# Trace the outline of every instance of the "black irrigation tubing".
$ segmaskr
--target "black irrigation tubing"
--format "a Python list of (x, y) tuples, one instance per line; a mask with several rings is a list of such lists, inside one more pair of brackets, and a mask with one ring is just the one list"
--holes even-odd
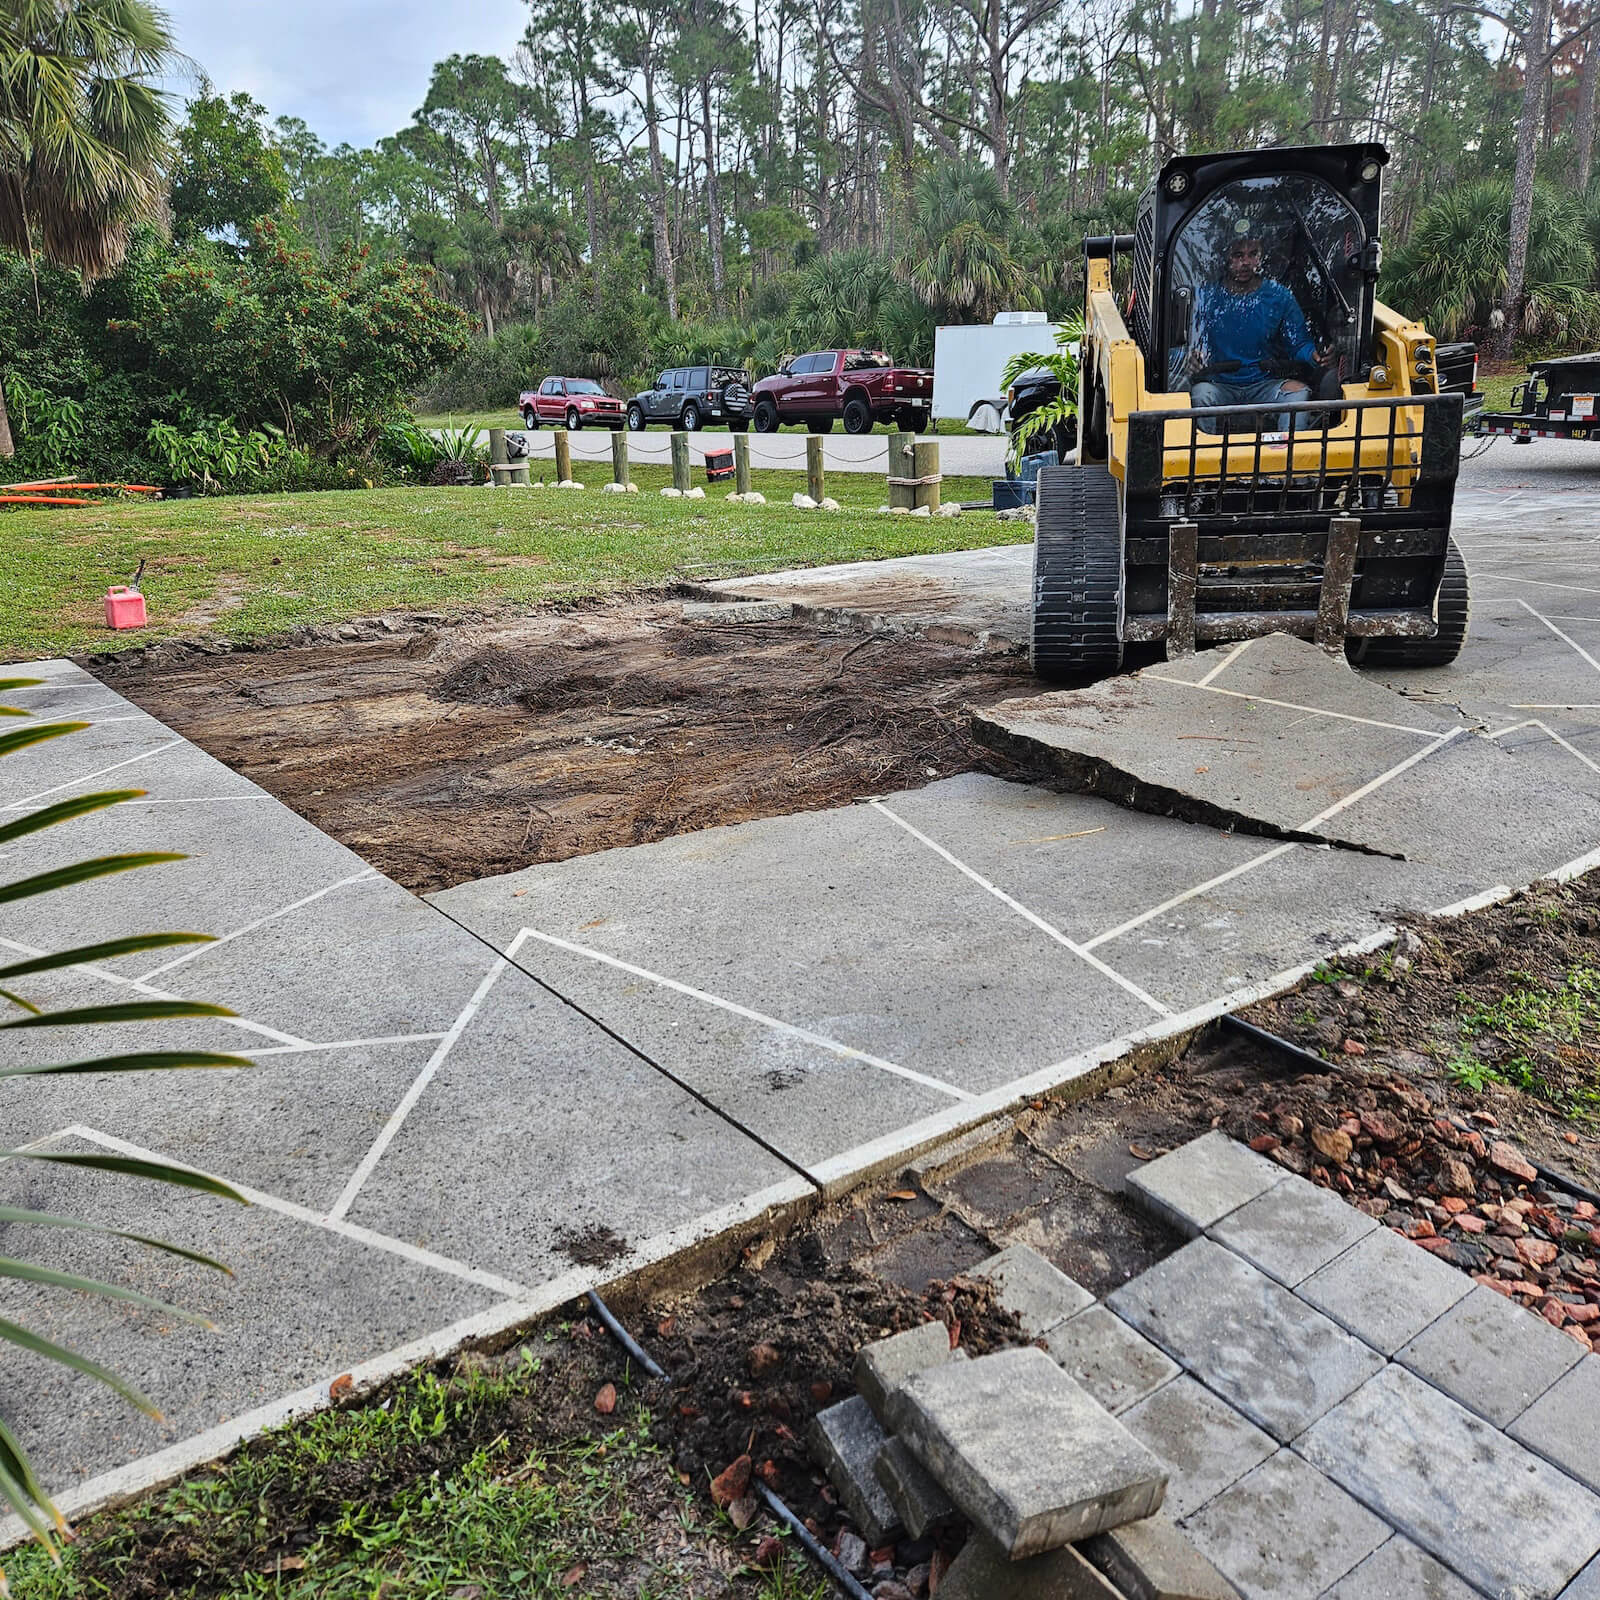
[[(1316, 1071), (1325, 1073), (1332, 1069), (1333, 1064), (1283, 1037), (1230, 1014), (1225, 1014), (1218, 1020), (1221, 1026), (1243, 1034)], [(1555, 1170), (1529, 1160), (1540, 1182), (1600, 1208), (1600, 1193)], [(1456, 1118), (1450, 1118), (1451, 1124), (1463, 1131), (1478, 1131)]]
[[(850, 1600), (873, 1600), (872, 1595), (816, 1539), (800, 1518), (765, 1484), (758, 1481), (754, 1487), (781, 1523), (794, 1533), (801, 1546)], [(667, 1380), (667, 1374), (643, 1349), (605, 1304), (597, 1292), (589, 1290), (586, 1297), (608, 1330), (631, 1356), (653, 1378)]]

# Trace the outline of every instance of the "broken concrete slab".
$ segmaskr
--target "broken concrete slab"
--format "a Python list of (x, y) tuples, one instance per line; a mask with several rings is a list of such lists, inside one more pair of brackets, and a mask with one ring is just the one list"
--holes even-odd
[(1276, 1441), (1190, 1376), (1179, 1376), (1122, 1414), (1119, 1420), (1164, 1462), (1170, 1474), (1164, 1512), (1175, 1520), (1183, 1521), (1277, 1451)]
[(1292, 1452), (1283, 1449), (1184, 1522), (1184, 1531), (1247, 1600), (1314, 1600), (1363, 1561), (1392, 1535), (1389, 1525)]
[(1044, 1334), (1045, 1350), (1104, 1407), (1116, 1416), (1152, 1394), (1155, 1390), (1179, 1374), (1179, 1366), (1110, 1311), (1098, 1304), (1066, 1320)]
[(1382, 1354), (1389, 1357), (1428, 1327), (1473, 1289), (1471, 1278), (1386, 1228), (1379, 1227), (1297, 1286), (1297, 1295)]
[(920, 1539), (930, 1527), (954, 1512), (953, 1502), (906, 1444), (901, 1439), (890, 1437), (880, 1450), (875, 1462), (875, 1474), (895, 1508), (902, 1523), (912, 1539)]
[(1215, 1129), (1128, 1175), (1127, 1187), (1134, 1199), (1162, 1220), (1188, 1235), (1200, 1234), (1227, 1215), (1290, 1177), (1287, 1171)]
[(1067, 1546), (1022, 1559), (1008, 1559), (1004, 1551), (976, 1531), (947, 1571), (937, 1591), (942, 1600), (1123, 1600), (1114, 1586), (1073, 1547)]
[(1296, 1445), (1296, 1450), (1364, 1504), (1376, 1508), (1403, 1533), (1486, 1595), (1517, 1593), (1531, 1600), (1552, 1600), (1600, 1548), (1600, 1498), (1404, 1368), (1392, 1365), (1316, 1423)]
[(1069, 1317), (1094, 1305), (1094, 1296), (1025, 1243), (1010, 1246), (972, 1268), (972, 1275), (987, 1277), (997, 1286), (999, 1304), (1015, 1315), (1024, 1331), (1031, 1336), (1042, 1335)]
[(914, 1328), (864, 1346), (858, 1352), (854, 1366), (853, 1379), (857, 1390), (881, 1420), (884, 1416), (888, 1395), (913, 1372), (949, 1361), (954, 1353), (950, 1343), (950, 1331), (942, 1321), (932, 1320)]
[(906, 1166), (905, 1173), (908, 1178), (922, 1186), (966, 1164), (993, 1147), (1010, 1140), (1015, 1128), (1015, 1119), (1007, 1116), (994, 1119), (954, 1139), (941, 1144), (923, 1153)]
[(1560, 1600), (1600, 1600), (1600, 1556), (1597, 1556), (1572, 1582), (1561, 1594)]
[(1043, 1352), (1031, 1347), (1007, 1350), (965, 1363), (941, 1365), (912, 1375), (889, 1398), (889, 1417), (895, 1428), (964, 1513), (1016, 1560), (1155, 1513), (1162, 1501), (1167, 1479), (1159, 1461)]
[(1585, 1358), (1581, 1347), (1550, 1325), (1482, 1284), (1476, 1286), (1454, 1306), (1397, 1352), (1396, 1361), (1498, 1427), (1507, 1428), (1560, 1378)]
[(1593, 1490), (1600, 1491), (1600, 1356), (1588, 1355), (1561, 1377), (1508, 1428), (1509, 1435)]
[(1096, 1536), (1080, 1545), (1080, 1553), (1115, 1585), (1126, 1600), (1237, 1600), (1235, 1589), (1165, 1515), (1157, 1515)]
[(1202, 1237), (1108, 1296), (1106, 1304), (1222, 1397), (1282, 1442), (1288, 1442), (1383, 1367), (1382, 1358), (1255, 1268), (1211, 1240)]
[(1449, 1570), (1404, 1537), (1397, 1533), (1328, 1592), (1327, 1600), (1475, 1600), (1475, 1591)]
[(863, 1396), (855, 1395), (816, 1414), (807, 1435), (814, 1455), (824, 1467), (845, 1508), (870, 1547), (878, 1548), (900, 1529), (897, 1510), (875, 1472), (876, 1461), (888, 1438)]
[(691, 601), (682, 603), (681, 614), (685, 622), (725, 624), (754, 623), (787, 620), (794, 615), (794, 605), (785, 601), (759, 601), (695, 602)]
[(1352, 1207), (1343, 1198), (1300, 1177), (1292, 1175), (1210, 1227), (1209, 1236), (1286, 1286), (1292, 1289), (1379, 1227), (1376, 1220)]

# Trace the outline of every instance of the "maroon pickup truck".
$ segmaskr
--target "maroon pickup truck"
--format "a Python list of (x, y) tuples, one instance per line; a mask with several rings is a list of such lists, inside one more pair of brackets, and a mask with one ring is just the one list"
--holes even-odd
[(804, 422), (812, 433), (827, 433), (841, 417), (847, 433), (866, 434), (879, 422), (892, 423), (908, 431), (924, 431), (931, 415), (932, 373), (921, 369), (896, 368), (882, 351), (832, 350), (801, 355), (786, 363), (778, 374), (762, 379), (753, 389), (755, 431), (772, 434), (783, 424)]

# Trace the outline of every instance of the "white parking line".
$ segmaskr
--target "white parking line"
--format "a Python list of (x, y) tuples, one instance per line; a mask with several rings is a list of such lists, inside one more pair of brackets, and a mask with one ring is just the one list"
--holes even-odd
[(971, 880), (1056, 942), (1122, 988), (1143, 1004), (1162, 1015), (1171, 1015), (1170, 1008), (1095, 956), (1083, 945), (1073, 940), (963, 862), (942, 846), (876, 799), (870, 805), (914, 837)]
[(53, 1137), (75, 1137), (134, 1159), (156, 1161), (219, 1179), (234, 1188), (249, 1203), (383, 1252), (509, 1297), (528, 1294), (528, 1286), (381, 1233), (331, 1217), (323, 1216), (310, 1208), (254, 1188), (219, 1173), (210, 1173), (163, 1153), (150, 1150), (83, 1125), (71, 1125)]
[(379, 876), (375, 868), (365, 867), (358, 872), (347, 876), (291, 903), (277, 909), (161, 965), (144, 974), (138, 981), (145, 982), (209, 953), (278, 919), (310, 904), (341, 888), (361, 882), (377, 880)]
[(347, 1213), (391, 1142), (396, 1136), (429, 1083), (489, 994), (498, 979), (510, 964), (507, 956), (498, 956), (446, 1033), (362, 1159), (328, 1214), (329, 1222), (341, 1220)]
[(1516, 602), (1532, 615), (1554, 634), (1573, 649), (1592, 668), (1600, 674), (1600, 662), (1553, 622), (1525, 601), (1518, 597)]
[(180, 738), (174, 738), (158, 747), (35, 793), (20, 800), (0, 805), (0, 810), (19, 809), (66, 789), (78, 789), (94, 780), (151, 758), (185, 742)]
[(1247, 639), (1237, 644), (1225, 657), (1196, 683), (1196, 687), (1206, 687), (1244, 652), (1253, 641)]
[(1537, 728), (1592, 770), (1600, 775), (1600, 764), (1578, 749), (1544, 722), (1538, 719), (1528, 719), (1496, 731), (1488, 733), (1487, 738), (1498, 740), (1506, 735), (1528, 727)]
[(1194, 689), (1202, 689), (1207, 692), (1248, 701), (1393, 731), (1397, 731), (1428, 739), (1437, 738), (1437, 729), (1424, 729), (1292, 702), (1287, 702), (1259, 695), (1217, 687), (1206, 681), (1193, 682), (1152, 672), (1144, 671), (1142, 678)]
[(1589, 594), (1600, 594), (1600, 588), (1553, 582), (1548, 580), (1533, 580), (1512, 575), (1481, 572), (1473, 572), (1472, 577), (1474, 582), (1485, 579), (1564, 590), (1569, 592)]
[(507, 950), (508, 956), (513, 956), (528, 937), (644, 980), (758, 1024), (845, 1059), (862, 1063), (960, 1100), (970, 1098), (969, 1092), (938, 1078), (926, 1075), (759, 1011), (586, 946), (525, 926)]
[(446, 1036), (441, 1032), (428, 1032), (278, 1046), (247, 1050), (238, 1053), (254, 1058), (410, 1043), (437, 1042)]
[(1430, 744), (1323, 810), (1300, 825), (1297, 831), (1308, 832), (1354, 805), (1465, 733), (1464, 728), (1454, 728), (1433, 740)]

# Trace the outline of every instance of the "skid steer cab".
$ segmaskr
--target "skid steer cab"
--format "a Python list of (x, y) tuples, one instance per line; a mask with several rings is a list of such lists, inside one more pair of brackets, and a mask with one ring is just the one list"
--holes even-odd
[(1425, 329), (1376, 301), (1383, 147), (1365, 144), (1174, 157), (1140, 199), (1133, 235), (1087, 238), (1085, 328), (1080, 360), (1080, 462), (1039, 473), (1031, 655), (1037, 673), (1055, 679), (1118, 671), (1127, 643), (1161, 642), (1173, 658), (1206, 644), (1286, 631), (1372, 665), (1445, 665), (1459, 653), (1467, 629), (1467, 576), (1449, 533), (1462, 427), (1462, 395), (1439, 391), (1434, 344)]

